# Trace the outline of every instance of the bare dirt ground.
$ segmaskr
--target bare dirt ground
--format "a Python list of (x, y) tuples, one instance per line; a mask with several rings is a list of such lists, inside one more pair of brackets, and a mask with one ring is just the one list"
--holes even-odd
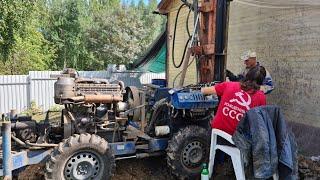
[(171, 176), (166, 164), (166, 161), (164, 156), (160, 157), (156, 157), (144, 159), (138, 159), (123, 160), (117, 161), (117, 167), (115, 175), (112, 179), (115, 180), (173, 180), (175, 179)]
[(313, 161), (311, 158), (307, 158), (303, 156), (299, 156), (298, 158), (299, 164), (299, 175), (300, 179), (317, 180), (319, 180), (320, 178), (320, 160)]
[[(172, 180), (176, 179), (171, 176), (166, 164), (165, 157), (152, 157), (154, 158), (138, 159), (132, 159), (120, 160), (116, 162), (116, 171), (112, 179), (113, 180)], [(22, 172), (19, 175), (16, 179), (21, 180), (44, 180), (44, 165), (34, 165), (28, 167)]]
[[(112, 179), (113, 180), (175, 180), (174, 176), (171, 176), (168, 168), (167, 167), (165, 157), (157, 157), (142, 159), (134, 159), (120, 160), (116, 162), (116, 171)], [(320, 161), (313, 161), (310, 159), (299, 155), (299, 178), (309, 180), (320, 180)], [(13, 179), (24, 180), (44, 180), (44, 165), (34, 165), (28, 167), (15, 178)], [(226, 176), (222, 174), (217, 175), (214, 179), (219, 179), (224, 180), (233, 179), (232, 176)], [(219, 171), (223, 172), (224, 170)]]

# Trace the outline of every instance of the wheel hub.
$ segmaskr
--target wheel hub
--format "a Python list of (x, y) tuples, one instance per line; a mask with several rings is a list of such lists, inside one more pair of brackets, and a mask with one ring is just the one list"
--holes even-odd
[(201, 160), (203, 159), (204, 155), (205, 154), (203, 149), (203, 145), (201, 142), (197, 141), (193, 141), (189, 143), (184, 147), (184, 148), (182, 152), (182, 160), (184, 165), (191, 168), (196, 167), (200, 164), (201, 164)]
[(99, 174), (100, 170), (100, 162), (96, 155), (92, 153), (88, 152), (81, 152), (71, 157), (67, 162), (65, 167), (64, 172), (65, 179), (71, 180), (72, 179), (82, 180), (87, 179), (93, 179)]

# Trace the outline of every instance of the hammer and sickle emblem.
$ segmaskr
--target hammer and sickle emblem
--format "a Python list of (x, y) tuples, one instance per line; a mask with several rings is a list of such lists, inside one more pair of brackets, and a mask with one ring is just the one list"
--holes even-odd
[(245, 100), (243, 96), (244, 94), (243, 92), (238, 92), (234, 94), (238, 97), (239, 97), (240, 101), (237, 99), (231, 99), (230, 102), (235, 102), (240, 105), (246, 107), (248, 111), (250, 109), (249, 105), (251, 104), (251, 97), (246, 93), (244, 93), (247, 95), (248, 99), (248, 101)]

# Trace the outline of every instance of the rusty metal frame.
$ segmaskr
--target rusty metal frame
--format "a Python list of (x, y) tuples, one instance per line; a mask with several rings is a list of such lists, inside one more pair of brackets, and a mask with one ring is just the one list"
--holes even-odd
[(201, 56), (205, 57), (204, 58), (200, 58), (199, 67), (199, 75), (200, 75), (199, 79), (200, 83), (212, 82), (214, 79), (214, 65), (215, 57), (214, 55), (216, 31), (216, 8), (217, 0), (204, 0), (200, 6), (201, 17), (200, 26), (200, 34), (199, 32), (200, 42)]

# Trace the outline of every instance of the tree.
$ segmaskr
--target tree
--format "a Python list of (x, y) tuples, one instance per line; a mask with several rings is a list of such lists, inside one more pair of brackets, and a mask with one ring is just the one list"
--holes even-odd
[(99, 70), (104, 69), (109, 63), (122, 64), (127, 64), (139, 57), (158, 34), (164, 21), (159, 15), (153, 15), (152, 12), (156, 7), (157, 3), (156, 0), (151, 0), (146, 5), (143, 0), (136, 4), (126, 4), (121, 0), (32, 0), (28, 1), (18, 0), (13, 1), (9, 0), (0, 0), (0, 59), (1, 63), (6, 69), (0, 70), (1, 74), (8, 73), (12, 74), (25, 73), (30, 70), (60, 70), (65, 67), (71, 67), (80, 70)]
[(85, 59), (89, 56), (85, 48), (83, 40), (83, 29), (80, 22), (80, 17), (79, 6), (80, 1), (70, 0), (65, 1), (56, 1), (49, 9), (49, 14), (50, 14), (47, 26), (45, 29), (46, 38), (51, 42), (57, 46), (56, 59), (53, 66), (58, 69), (61, 69), (65, 67), (70, 67), (82, 69), (80, 57)]
[(152, 14), (152, 12), (156, 7), (157, 3), (151, 5), (154, 7), (148, 7), (152, 4), (145, 5), (143, 1), (140, 1), (137, 6), (125, 4), (123, 4), (122, 9), (118, 9), (114, 8), (114, 10), (106, 9), (101, 13), (95, 15), (94, 20), (94, 24), (87, 34), (89, 40), (88, 47), (92, 53), (94, 51), (94, 57), (97, 58), (97, 62), (105, 67), (110, 63), (119, 64), (128, 64), (138, 58), (147, 48), (159, 33), (164, 21), (161, 16)]
[(16, 37), (23, 34), (25, 27), (25, 23), (27, 19), (33, 10), (33, 1), (28, 1), (18, 0), (14, 1), (8, 0), (1, 0), (0, 3), (0, 49), (3, 61), (4, 61), (8, 60), (11, 54), (13, 49), (16, 42)]
[[(49, 64), (53, 61), (55, 48), (47, 41), (44, 38), (41, 31), (40, 17), (42, 17), (41, 7), (37, 4), (26, 4), (22, 2), (18, 1), (9, 1), (7, 2), (1, 1), (1, 3), (8, 3), (2, 5), (2, 16), (5, 21), (2, 21), (4, 25), (0, 31), (1, 36), (4, 35), (5, 37), (2, 42), (1, 46), (1, 56), (3, 59), (0, 65), (2, 66), (0, 74), (25, 74), (31, 70), (45, 70), (50, 69)], [(15, 14), (14, 9), (20, 11), (20, 14)], [(24, 15), (24, 17), (20, 16)], [(21, 6), (26, 5), (28, 6)]]

